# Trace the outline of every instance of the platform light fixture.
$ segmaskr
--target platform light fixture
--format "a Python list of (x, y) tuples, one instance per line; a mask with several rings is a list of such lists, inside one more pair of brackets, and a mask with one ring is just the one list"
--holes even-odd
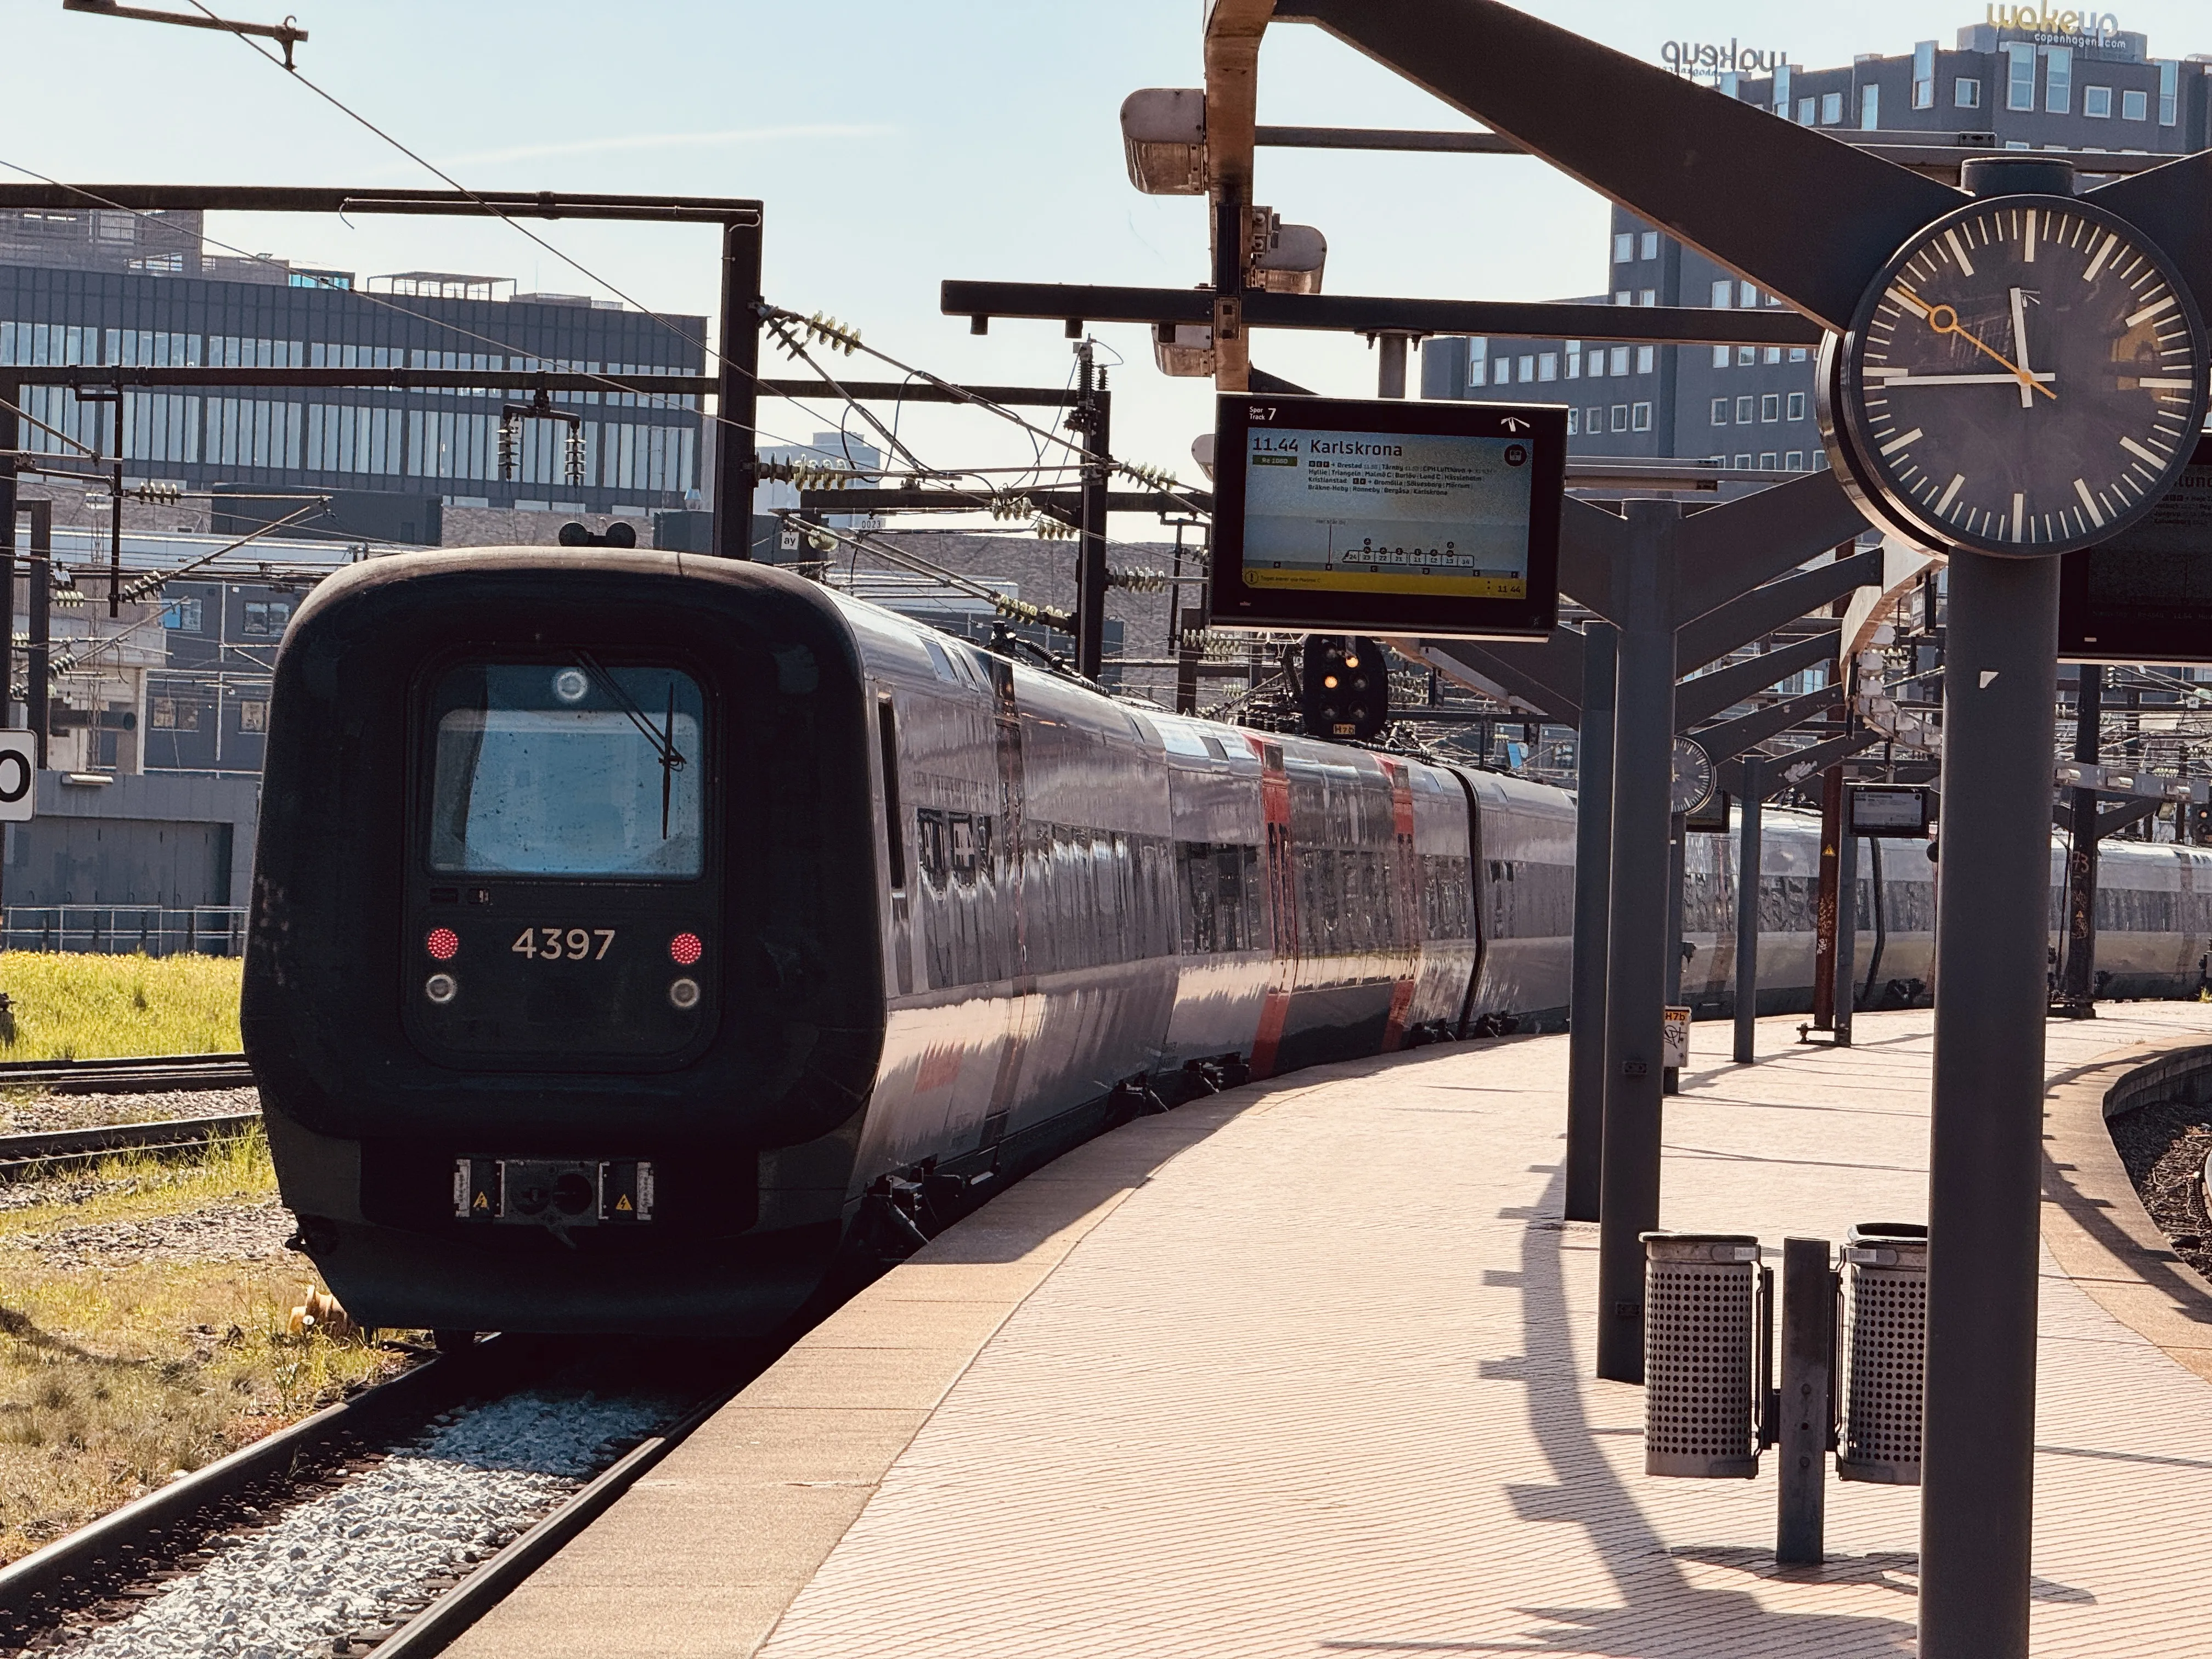
[(1202, 89), (1141, 89), (1126, 98), (1120, 112), (1128, 174), (1134, 187), (1146, 194), (1198, 196), (1206, 193), (1206, 96)]

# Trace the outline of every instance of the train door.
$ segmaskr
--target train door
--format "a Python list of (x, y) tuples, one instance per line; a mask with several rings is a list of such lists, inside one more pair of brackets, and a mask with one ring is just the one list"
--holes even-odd
[(1005, 884), (1012, 927), (1009, 994), (1005, 998), (1006, 1025), (981, 1131), (981, 1146), (994, 1149), (1004, 1135), (1011, 1108), (1018, 1095), (1024, 1059), (1041, 1019), (1042, 1008), (1031, 966), (1029, 939), (1026, 872), (1030, 841), (1024, 817), (1026, 784), (1021, 725), (1012, 663), (994, 655), (987, 658), (994, 693), (993, 717), (1003, 835), (1000, 837), (1000, 879)]
[(1387, 1053), (1397, 1050), (1402, 1039), (1405, 1018), (1417, 988), (1419, 936), (1419, 870), (1415, 848), (1414, 821), (1410, 768), (1404, 763), (1383, 759), (1380, 763), (1390, 783), (1393, 823), (1390, 862), (1390, 911), (1388, 948), (1397, 968), (1381, 1048)]
[(1250, 739), (1262, 763), (1261, 799), (1265, 827), (1269, 908), (1272, 928), (1272, 955), (1267, 986), (1254, 1042), (1250, 1068), (1254, 1079), (1271, 1076), (1288, 1014), (1299, 950), (1294, 851), (1291, 830), (1290, 786), (1280, 744)]
[(891, 981), (900, 996), (912, 995), (914, 988), (913, 938), (911, 901), (913, 866), (900, 783), (899, 743), (897, 717), (891, 693), (878, 693), (877, 712), (884, 834), (888, 873), (888, 902), (885, 910), (886, 945), (891, 958)]
[(1475, 945), (1455, 1032), (1456, 1037), (1466, 1039), (1484, 969), (1488, 934), (1481, 899), (1484, 859), (1481, 814), (1473, 782), (1464, 773), (1454, 767), (1449, 773), (1462, 790), (1467, 805), (1468, 858), (1465, 875), (1467, 923)]

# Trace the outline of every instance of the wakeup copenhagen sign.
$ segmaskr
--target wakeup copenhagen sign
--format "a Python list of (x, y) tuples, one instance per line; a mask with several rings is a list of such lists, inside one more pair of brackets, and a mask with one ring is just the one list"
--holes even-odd
[[(2081, 9), (2056, 9), (2049, 6), (1990, 3), (1986, 6), (1985, 23), (2002, 29), (2031, 33), (2045, 41), (2078, 41), (2106, 46), (2122, 31), (2116, 14)], [(1770, 76), (1790, 62), (1788, 52), (1744, 47), (1734, 38), (1726, 45), (1686, 41), (1668, 41), (1661, 48), (1661, 61), (1671, 70), (1691, 78), (1717, 78), (1724, 74)]]

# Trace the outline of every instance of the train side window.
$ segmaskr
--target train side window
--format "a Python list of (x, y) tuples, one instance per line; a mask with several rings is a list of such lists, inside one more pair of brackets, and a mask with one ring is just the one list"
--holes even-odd
[(878, 718), (887, 852), (889, 858), (890, 886), (894, 891), (903, 891), (907, 884), (902, 811), (898, 784), (898, 753), (896, 720), (891, 697), (884, 696), (878, 698)]
[(946, 814), (939, 811), (924, 808), (917, 810), (916, 817), (918, 865), (926, 887), (933, 891), (942, 892), (951, 870)]

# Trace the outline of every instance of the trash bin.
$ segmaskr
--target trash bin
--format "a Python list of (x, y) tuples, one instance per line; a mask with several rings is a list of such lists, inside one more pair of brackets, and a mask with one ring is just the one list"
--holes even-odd
[(1841, 1480), (1914, 1486), (1920, 1484), (1928, 1272), (1927, 1228), (1915, 1224), (1872, 1223), (1854, 1227), (1843, 1254), (1847, 1265), (1841, 1346), (1844, 1374), (1837, 1470)]
[(1646, 1473), (1650, 1475), (1713, 1478), (1753, 1478), (1758, 1472), (1758, 1439), (1754, 1413), (1755, 1291), (1759, 1245), (1754, 1237), (1654, 1232), (1643, 1235), (1647, 1254), (1645, 1315)]

